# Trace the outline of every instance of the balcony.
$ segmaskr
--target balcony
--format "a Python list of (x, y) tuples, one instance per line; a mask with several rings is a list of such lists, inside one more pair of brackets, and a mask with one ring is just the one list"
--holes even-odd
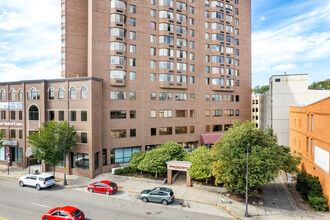
[(110, 84), (111, 86), (124, 87), (127, 85), (126, 79), (117, 78), (114, 78), (110, 79)]
[(230, 92), (234, 91), (235, 87), (235, 86), (218, 85), (217, 85), (212, 85), (212, 90), (215, 91), (225, 91)]
[(183, 83), (167, 82), (159, 82), (159, 86), (160, 88), (173, 89), (187, 89), (187, 83)]

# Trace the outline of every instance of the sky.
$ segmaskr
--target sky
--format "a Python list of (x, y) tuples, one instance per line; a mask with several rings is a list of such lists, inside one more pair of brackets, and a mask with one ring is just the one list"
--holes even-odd
[[(252, 0), (252, 22), (251, 26), (252, 32), (252, 87), (266, 85), (270, 76), (278, 74), (292, 74), (309, 73), (309, 83), (330, 79), (330, 0), (321, 0), (317, 1), (305, 0)], [(0, 82), (14, 81), (32, 79), (47, 79), (60, 78), (60, 52), (61, 48), (60, 41), (60, 0), (0, 0)]]

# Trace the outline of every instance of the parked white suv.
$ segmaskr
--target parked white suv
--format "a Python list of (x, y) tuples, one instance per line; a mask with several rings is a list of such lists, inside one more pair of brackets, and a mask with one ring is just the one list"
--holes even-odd
[(42, 188), (46, 188), (51, 186), (55, 184), (54, 176), (46, 173), (36, 173), (32, 174), (20, 177), (19, 181), (19, 185), (22, 187), (26, 185), (27, 186), (32, 186), (39, 190)]

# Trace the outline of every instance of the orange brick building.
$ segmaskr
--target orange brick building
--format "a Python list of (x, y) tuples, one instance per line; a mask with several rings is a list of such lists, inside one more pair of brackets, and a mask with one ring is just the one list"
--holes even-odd
[(328, 97), (319, 101), (306, 106), (290, 106), (290, 148), (302, 154), (302, 158), (301, 169), (314, 176), (318, 176), (323, 189), (324, 196), (328, 198), (328, 205), (330, 208), (330, 175), (329, 173), (330, 167), (329, 163), (330, 159), (330, 97)]

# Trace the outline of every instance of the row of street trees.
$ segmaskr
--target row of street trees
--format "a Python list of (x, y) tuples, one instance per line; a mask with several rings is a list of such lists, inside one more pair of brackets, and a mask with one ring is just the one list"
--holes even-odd
[(270, 129), (265, 132), (261, 129), (256, 129), (252, 123), (246, 122), (235, 121), (232, 126), (223, 136), (221, 140), (215, 143), (213, 147), (209, 150), (206, 146), (202, 146), (190, 153), (186, 153), (183, 147), (177, 143), (173, 142), (168, 142), (155, 148), (151, 151), (134, 153), (131, 158), (130, 164), (133, 168), (151, 173), (166, 173), (166, 161), (173, 160), (183, 160), (192, 162), (192, 167), (188, 170), (191, 177), (197, 179), (203, 179), (207, 180), (214, 177), (216, 185), (221, 184), (226, 188), (230, 190), (234, 189), (245, 194), (246, 182), (247, 145), (249, 144), (249, 180), (248, 184), (249, 190), (249, 195), (256, 193), (262, 187), (274, 180), (277, 176), (280, 170), (290, 173), (297, 172), (297, 167), (300, 163), (300, 157), (294, 153), (290, 152), (289, 148), (278, 145), (276, 137)]

